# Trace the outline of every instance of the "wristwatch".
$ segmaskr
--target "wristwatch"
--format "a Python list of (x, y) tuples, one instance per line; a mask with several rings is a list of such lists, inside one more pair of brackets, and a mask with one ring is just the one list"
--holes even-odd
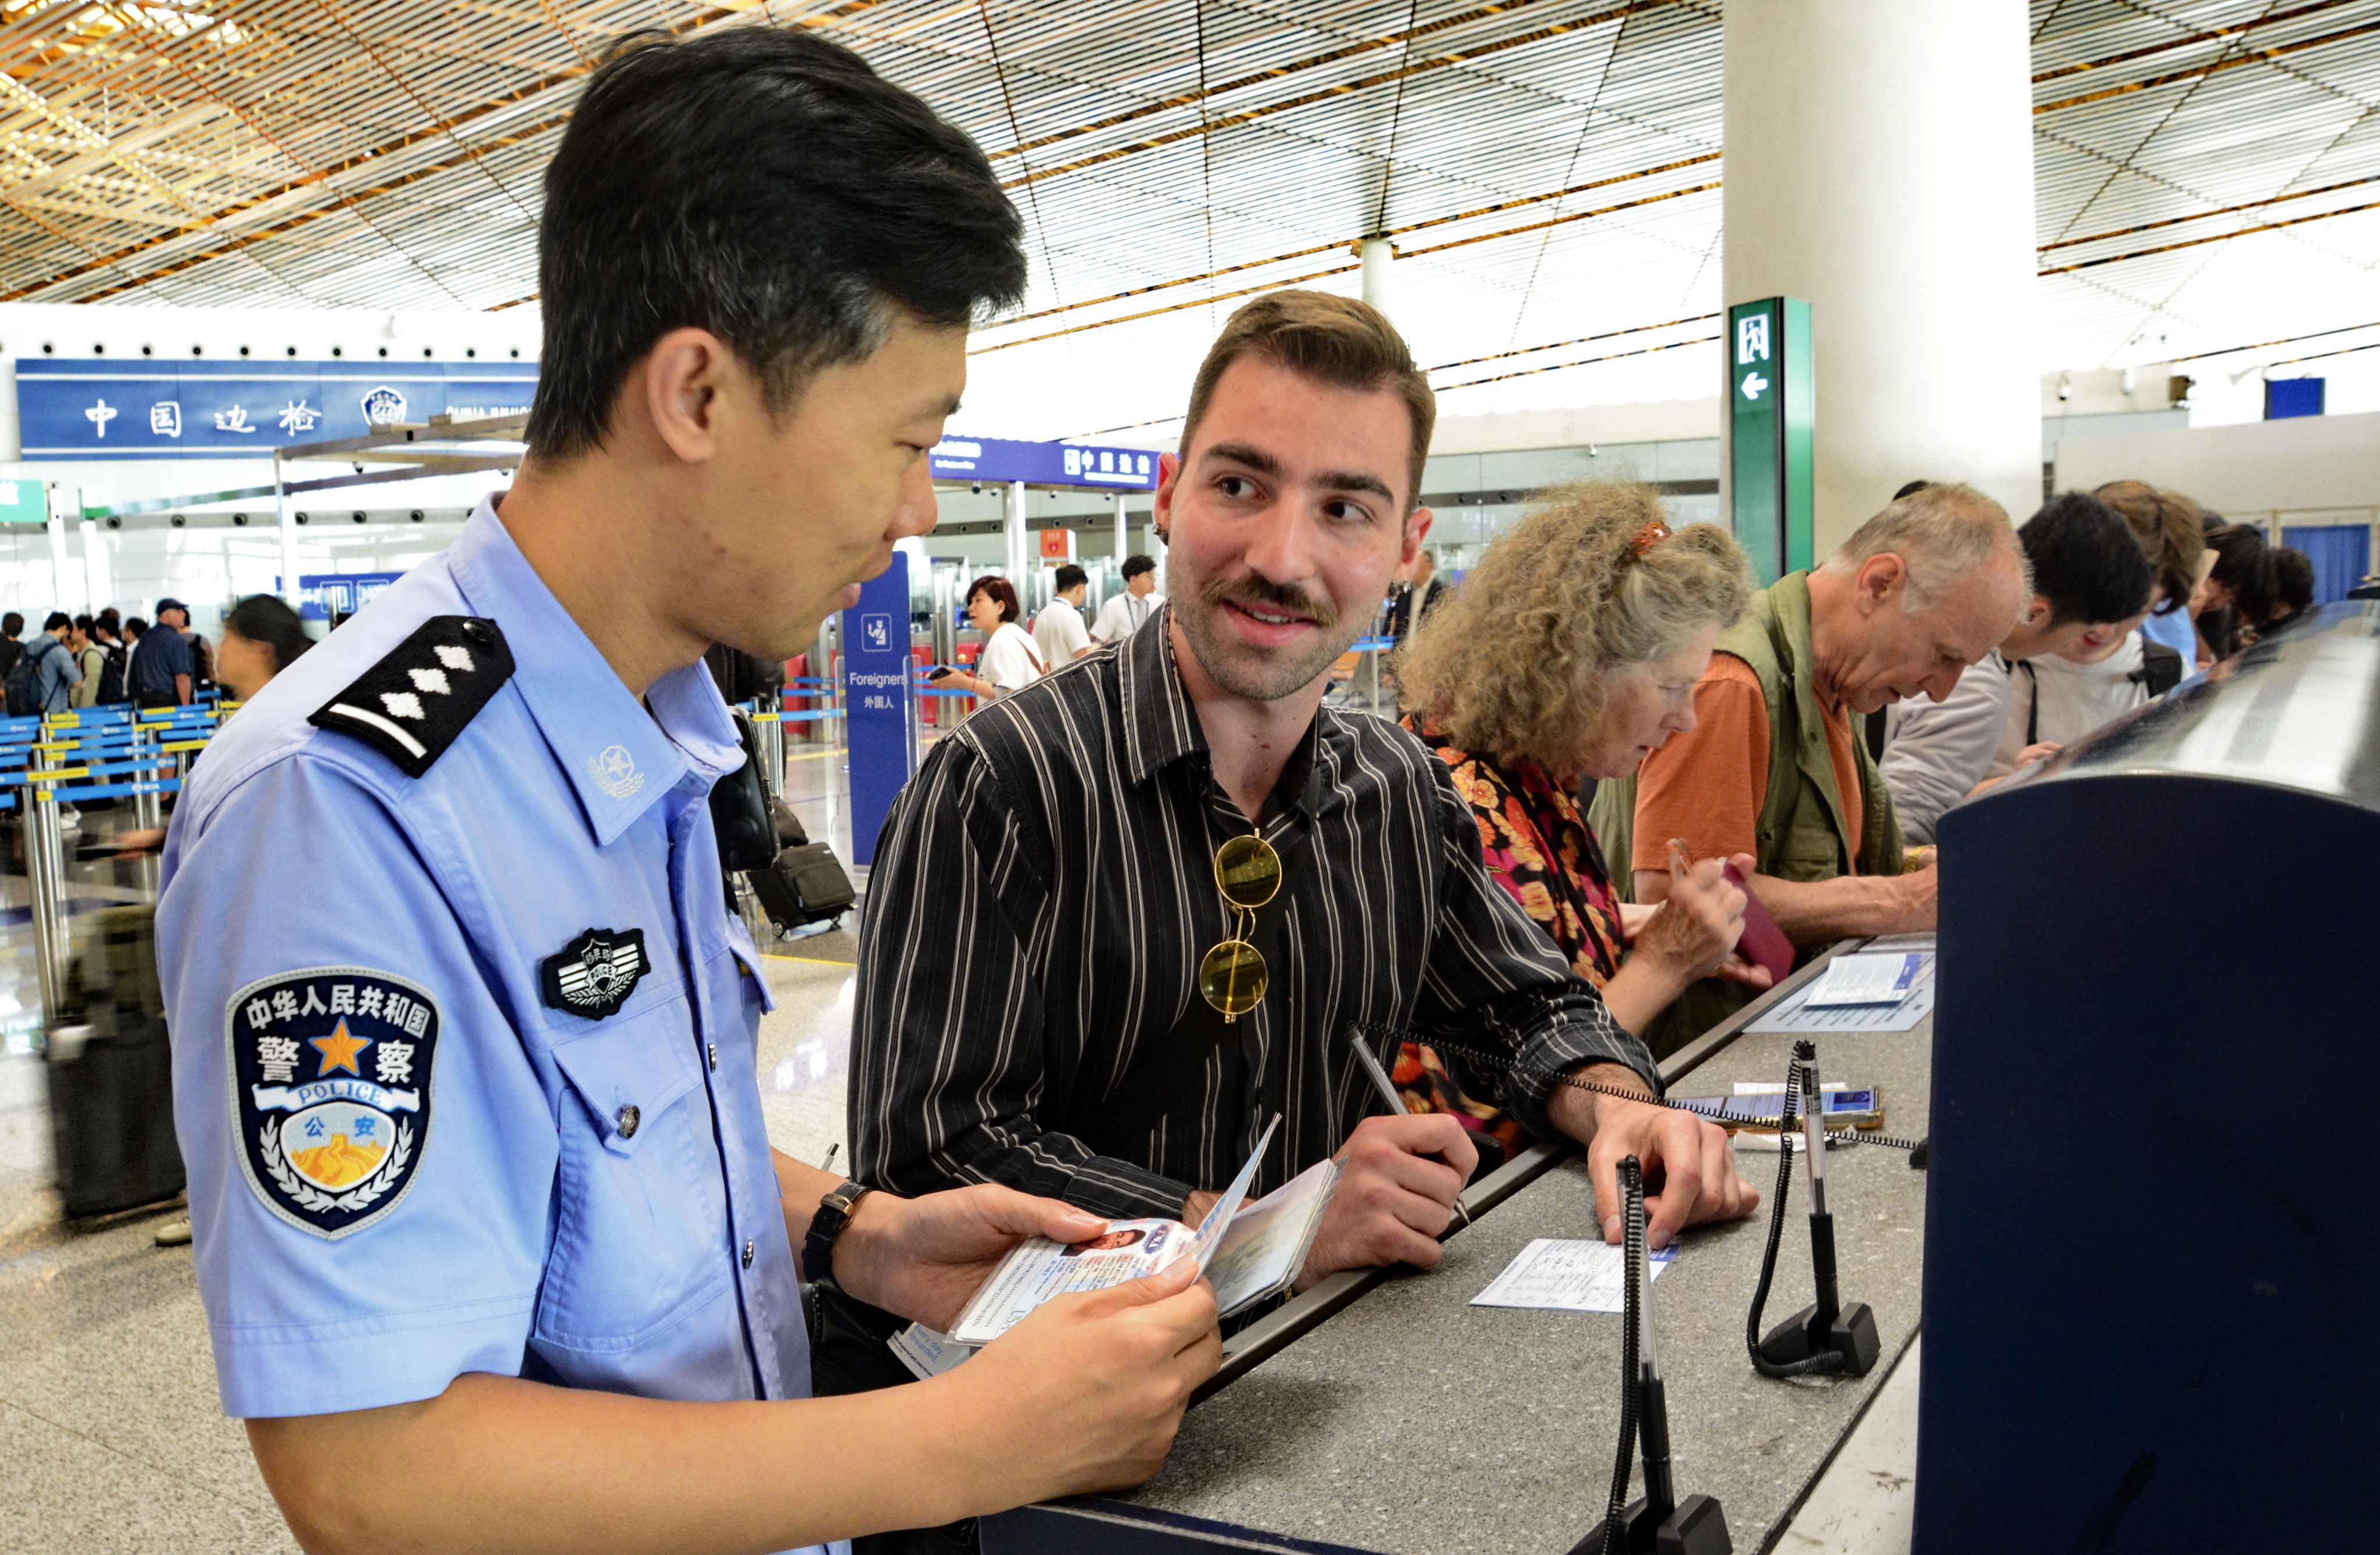
[(872, 1189), (853, 1180), (845, 1180), (824, 1197), (808, 1228), (802, 1255), (802, 1272), (805, 1280), (813, 1284), (825, 1281), (832, 1273), (832, 1256), (834, 1244), (848, 1226), (859, 1202)]

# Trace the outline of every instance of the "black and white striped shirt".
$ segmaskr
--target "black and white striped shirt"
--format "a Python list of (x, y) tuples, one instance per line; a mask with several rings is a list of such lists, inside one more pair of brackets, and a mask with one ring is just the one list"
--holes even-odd
[(987, 1180), (1070, 1200), (1104, 1216), (1178, 1215), (1192, 1188), (1221, 1187), (1244, 1161), (1265, 1115), (1284, 1115), (1256, 1186), (1261, 1193), (1337, 1151), (1354, 1124), (1382, 1104), (1358, 1068), (1345, 1032), (1351, 1022), (1424, 1028), (1516, 1055), (1511, 1074), (1478, 1080), (1537, 1129), (1555, 1075), (1585, 1063), (1616, 1060), (1655, 1082), (1651, 1057), (1482, 866), (1476, 822), (1435, 753), (1386, 719), (1323, 707), (1262, 818), (1283, 855), (1281, 945), (1264, 1002), (1233, 1028), (1241, 1052), (1208, 1055), (1202, 1095), (1184, 1097), (1142, 1136), (1098, 1154), (1080, 1136), (1103, 1132), (1099, 1112), (1144, 1044), (1164, 1041), (1195, 999), (1198, 961), (1231, 928), (1211, 869), (1218, 846), (1252, 826), (1214, 780), (1202, 729), (1179, 678), (1168, 619), (976, 713), (935, 747), (888, 817), (872, 872), (864, 924), (848, 1095), (855, 1169), (861, 1180), (910, 1194)]

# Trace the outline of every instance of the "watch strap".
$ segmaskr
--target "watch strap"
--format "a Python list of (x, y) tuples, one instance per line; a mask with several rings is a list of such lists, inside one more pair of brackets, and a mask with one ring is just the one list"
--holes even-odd
[(805, 1280), (813, 1284), (823, 1283), (832, 1273), (832, 1247), (848, 1225), (860, 1201), (872, 1189), (848, 1178), (823, 1198), (808, 1231), (802, 1255), (802, 1273)]

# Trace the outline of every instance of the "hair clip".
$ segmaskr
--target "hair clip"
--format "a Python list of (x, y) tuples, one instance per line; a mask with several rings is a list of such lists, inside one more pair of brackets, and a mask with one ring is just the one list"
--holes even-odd
[(1633, 555), (1642, 559), (1653, 546), (1672, 536), (1673, 532), (1666, 523), (1657, 520), (1641, 527), (1630, 540), (1629, 547)]

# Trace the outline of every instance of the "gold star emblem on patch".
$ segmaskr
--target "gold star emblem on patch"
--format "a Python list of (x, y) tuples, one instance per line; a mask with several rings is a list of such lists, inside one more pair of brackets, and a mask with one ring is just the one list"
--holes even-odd
[(358, 1052), (370, 1044), (371, 1039), (356, 1037), (350, 1034), (345, 1019), (341, 1019), (330, 1035), (310, 1039), (310, 1044), (318, 1049), (322, 1055), (318, 1072), (318, 1079), (336, 1068), (361, 1078), (356, 1059)]

